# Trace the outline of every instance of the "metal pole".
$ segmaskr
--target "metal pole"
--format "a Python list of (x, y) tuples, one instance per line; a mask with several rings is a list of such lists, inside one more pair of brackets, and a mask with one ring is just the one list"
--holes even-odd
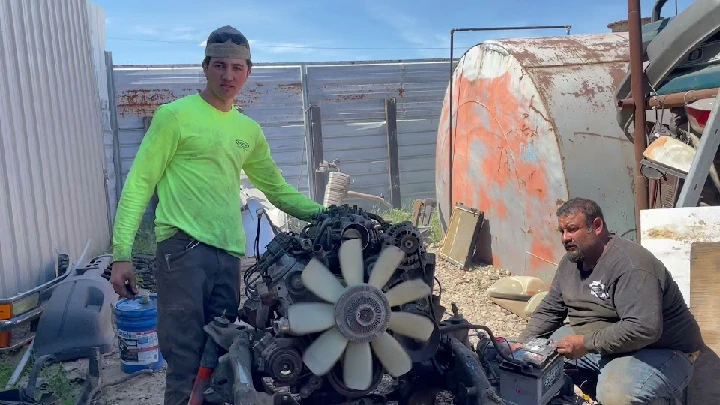
[[(453, 93), (453, 79), (454, 69), (453, 65), (454, 45), (454, 32), (484, 31), (520, 30), (549, 29), (566, 29), (566, 35), (570, 35), (571, 25), (544, 25), (542, 26), (517, 26), (495, 27), (459, 28), (453, 28), (450, 32), (450, 61), (449, 59), (450, 71), (449, 100), (448, 123), (448, 156), (449, 154), (448, 177), (449, 183), (448, 187), (449, 197), (448, 195), (449, 203), (448, 210), (452, 213), (453, 199), (452, 195), (453, 189), (453, 178), (452, 174), (453, 162), (453, 136), (452, 131), (453, 111), (452, 107)], [(441, 219), (441, 227), (444, 225)], [(437, 209), (441, 209), (440, 204)]]
[(643, 76), (643, 60), (640, 7), (640, 0), (628, 0), (628, 17), (630, 60), (631, 88), (631, 95), (635, 103), (634, 118), (634, 130), (633, 135), (635, 155), (636, 197), (636, 235), (637, 241), (639, 244), (641, 239), (640, 218), (640, 211), (648, 208), (648, 187), (647, 180), (642, 174), (640, 169), (644, 151), (647, 147), (647, 142), (645, 130), (646, 116)]
[(113, 133), (113, 158), (115, 177), (115, 207), (119, 203), (123, 186), (121, 155), (121, 147), (119, 139), (119, 132), (117, 116), (117, 103), (115, 90), (114, 73), (114, 65), (112, 53), (105, 51), (105, 61), (107, 73), (107, 79), (110, 120), (111, 129)]
[(655, 22), (660, 20), (661, 18), (661, 10), (667, 1), (668, 0), (657, 0), (655, 5), (654, 6), (652, 11), (651, 22)]
[[(655, 96), (647, 100), (645, 107), (647, 109), (655, 107), (667, 108), (682, 107), (688, 104), (702, 99), (715, 98), (718, 93), (719, 88), (711, 88), (713, 89), (692, 90), (681, 93), (672, 93)], [(635, 103), (632, 98), (628, 98), (619, 101), (617, 106), (623, 109), (635, 109)]]
[(313, 154), (313, 132), (310, 110), (310, 106), (308, 85), (308, 71), (306, 63), (302, 63), (300, 66), (301, 88), (302, 103), (305, 131), (305, 149), (308, 153), (304, 156), (306, 159), (306, 167), (308, 171), (308, 187), (310, 199), (322, 202), (322, 195), (319, 201), (318, 198), (315, 194), (315, 184), (317, 180), (317, 167), (314, 167), (315, 160)]
[[(453, 209), (452, 207), (453, 203), (453, 178), (452, 174), (453, 160), (453, 139), (452, 132), (453, 110), (452, 106), (453, 96), (453, 90), (454, 82), (453, 84), (454, 69), (453, 62), (454, 40), (454, 35), (455, 29), (452, 29), (450, 33), (450, 74), (449, 97), (448, 123), (449, 127), (448, 134), (448, 155), (449, 159), (448, 164), (448, 200), (449, 202), (447, 216), (448, 214), (448, 222), (447, 227), (449, 227), (449, 219)], [(441, 216), (439, 216), (441, 228), (446, 228)], [(441, 210), (441, 205), (439, 202), (437, 208), (439, 214)]]

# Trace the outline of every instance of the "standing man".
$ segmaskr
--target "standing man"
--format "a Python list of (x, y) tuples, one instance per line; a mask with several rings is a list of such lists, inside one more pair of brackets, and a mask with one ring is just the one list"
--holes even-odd
[[(660, 403), (672, 404), (674, 399), (679, 397), (689, 382), (698, 353), (704, 345), (697, 322), (689, 310), (677, 285), (661, 261), (640, 245), (610, 233), (605, 224), (603, 214), (596, 202), (586, 199), (574, 198), (559, 207), (556, 213), (562, 242), (567, 252), (560, 263), (548, 294), (538, 307), (518, 341), (523, 342), (536, 337), (550, 337), (557, 340), (558, 352), (567, 357), (566, 370), (574, 383), (603, 404), (614, 405)], [(562, 328), (566, 316), (570, 325)]]
[(164, 405), (183, 405), (187, 403), (199, 365), (205, 339), (203, 326), (224, 313), (234, 322), (239, 306), (240, 258), (244, 255), (245, 239), (241, 217), (240, 173), (243, 169), (250, 180), (280, 210), (306, 221), (325, 207), (307, 198), (286, 182), (272, 158), (269, 145), (258, 123), (233, 108), (234, 100), (248, 80), (252, 66), (249, 42), (240, 32), (228, 25), (214, 31), (208, 36), (202, 68), (208, 84), (204, 90), (159, 107), (137, 153), (119, 202), (114, 230), (111, 284), (121, 297), (131, 296), (127, 290), (137, 293), (131, 255), (134, 239), (144, 211), (156, 187), (159, 199), (155, 221), (157, 242), (156, 277), (158, 304), (158, 336), (160, 349), (168, 364)]

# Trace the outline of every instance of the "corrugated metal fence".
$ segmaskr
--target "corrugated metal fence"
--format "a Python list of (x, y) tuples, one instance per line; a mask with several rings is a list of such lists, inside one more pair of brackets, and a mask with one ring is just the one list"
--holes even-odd
[[(416, 198), (434, 198), (434, 160), (439, 116), (449, 77), (449, 66), (447, 61), (423, 61), (400, 63), (376, 63), (330, 66), (307, 66), (307, 79), (310, 105), (319, 106), (322, 122), (323, 157), (329, 161), (337, 159), (342, 170), (353, 177), (352, 189), (360, 192), (385, 196), (390, 199), (392, 192), (390, 151), (396, 149), (399, 172), (399, 191), (401, 204), (406, 205)], [(395, 100), (396, 141), (388, 137), (388, 125), (386, 100)]]
[(98, 254), (108, 246), (110, 238), (103, 164), (99, 92), (93, 57), (93, 44), (102, 50), (102, 40), (92, 40), (92, 32), (104, 31), (104, 16), (101, 9), (89, 8), (85, 0), (75, 0), (32, 2), (21, 0), (5, 0), (0, 3), (0, 58), (3, 62), (0, 71), (0, 258), (0, 297), (4, 298), (35, 287), (54, 277), (57, 253), (68, 253), (72, 261), (77, 260), (89, 238), (88, 256)]
[[(417, 198), (433, 198), (435, 194), (434, 178), (435, 150), (438, 120), (449, 77), (448, 60), (415, 60), (417, 61), (284, 65), (257, 65), (238, 99), (238, 104), (246, 114), (260, 123), (270, 144), (273, 156), (289, 182), (307, 195), (321, 202), (324, 176), (314, 174), (322, 160), (331, 161), (337, 159), (341, 169), (353, 177), (352, 191), (384, 196), (389, 202), (393, 194), (404, 207)], [(200, 67), (174, 66), (115, 66), (114, 73), (118, 126), (116, 157), (120, 157), (122, 176), (119, 180), (124, 181), (147, 127), (146, 121), (159, 105), (202, 90), (206, 83)], [(358, 200), (346, 200), (371, 209), (373, 203)], [(395, 123), (397, 136), (388, 133), (388, 121)], [(391, 179), (394, 167), (398, 167), (399, 180), (395, 184)], [(391, 164), (391, 156), (397, 156), (396, 164)], [(114, 166), (111, 160), (106, 166)]]

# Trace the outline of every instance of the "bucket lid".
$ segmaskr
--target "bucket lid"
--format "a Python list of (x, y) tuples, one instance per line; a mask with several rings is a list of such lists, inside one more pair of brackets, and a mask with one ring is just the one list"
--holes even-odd
[(157, 297), (154, 295), (150, 295), (147, 302), (143, 303), (142, 297), (136, 297), (132, 299), (124, 299), (120, 300), (116, 303), (114, 307), (116, 311), (125, 313), (128, 312), (135, 312), (142, 313), (148, 311), (155, 311), (157, 308)]

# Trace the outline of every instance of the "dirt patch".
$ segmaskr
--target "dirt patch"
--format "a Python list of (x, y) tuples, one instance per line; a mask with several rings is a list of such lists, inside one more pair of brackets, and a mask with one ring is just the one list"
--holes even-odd
[(712, 235), (707, 230), (707, 226), (704, 221), (700, 221), (694, 224), (684, 224), (678, 227), (659, 227), (649, 229), (646, 234), (649, 239), (667, 239), (682, 242), (691, 242), (712, 241)]
[[(492, 302), (486, 290), (501, 278), (511, 275), (510, 271), (487, 265), (473, 265), (467, 270), (463, 270), (439, 256), (437, 249), (430, 248), (429, 251), (436, 253), (436, 275), (442, 288), (441, 295), (441, 303), (446, 307), (447, 311), (451, 311), (451, 304), (455, 302), (461, 314), (471, 323), (488, 326), (496, 337), (516, 338), (522, 331), (527, 323), (524, 319)], [(440, 292), (440, 287), (436, 286), (435, 293)]]
[(653, 228), (648, 231), (648, 236), (654, 239), (676, 239), (682, 235), (677, 233), (675, 230), (666, 228)]
[[(165, 383), (165, 373), (163, 369), (151, 374), (139, 375), (134, 377), (128, 381), (120, 384), (110, 386), (104, 389), (101, 394), (97, 395), (96, 400), (93, 404), (99, 405), (103, 404), (112, 405), (130, 404), (137, 405), (157, 405), (163, 403)], [(121, 370), (121, 367), (118, 348), (116, 343), (113, 351), (106, 356), (102, 369), (103, 384), (111, 384), (129, 376)]]

